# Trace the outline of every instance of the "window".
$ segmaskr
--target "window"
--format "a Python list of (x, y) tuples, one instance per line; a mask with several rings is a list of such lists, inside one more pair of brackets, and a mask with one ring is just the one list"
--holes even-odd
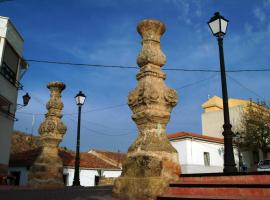
[(206, 166), (210, 166), (210, 156), (209, 152), (205, 152), (203, 153), (204, 157), (204, 165)]
[(4, 49), (3, 62), (4, 63), (9, 67), (12, 72), (14, 72), (14, 74), (16, 74), (19, 62), (20, 57), (19, 56), (8, 42), (7, 41)]
[(63, 177), (64, 185), (67, 186), (68, 186), (68, 180), (69, 174), (63, 173)]
[(10, 110), (12, 103), (10, 101), (1, 95), (0, 96), (0, 113), (3, 113), (7, 116), (13, 118), (11, 119), (15, 119), (15, 117), (13, 113), (11, 113), (11, 108)]
[(7, 99), (1, 95), (0, 96), (0, 111), (6, 112), (10, 112), (10, 110), (11, 102)]
[(17, 75), (18, 67), (20, 59), (19, 55), (18, 55), (8, 42), (6, 42), (4, 50), (2, 65), (1, 67), (0, 65), (0, 73), (12, 84), (19, 88), (21, 87), (20, 83), (17, 80)]

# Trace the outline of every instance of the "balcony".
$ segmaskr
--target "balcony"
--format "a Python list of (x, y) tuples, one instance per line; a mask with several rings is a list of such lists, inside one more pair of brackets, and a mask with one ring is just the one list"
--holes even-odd
[(0, 94), (0, 112), (7, 115), (9, 117), (13, 119), (14, 120), (16, 120), (15, 116), (16, 115), (10, 112), (10, 108), (12, 104), (10, 101)]
[(6, 80), (7, 80), (18, 89), (22, 89), (23, 86), (16, 80), (16, 73), (14, 72), (13, 71), (4, 61), (2, 65), (0, 68), (0, 75), (1, 73)]

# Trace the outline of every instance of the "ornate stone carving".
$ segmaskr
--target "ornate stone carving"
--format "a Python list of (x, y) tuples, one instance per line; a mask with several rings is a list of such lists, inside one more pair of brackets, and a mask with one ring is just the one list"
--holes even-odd
[(154, 199), (156, 195), (161, 194), (166, 190), (170, 181), (177, 180), (180, 173), (180, 169), (177, 152), (172, 146), (168, 140), (166, 133), (166, 126), (170, 118), (171, 109), (177, 104), (177, 94), (175, 90), (167, 87), (164, 82), (166, 75), (160, 68), (166, 63), (166, 58), (160, 48), (160, 37), (165, 31), (165, 27), (162, 22), (155, 20), (143, 20), (137, 28), (142, 37), (142, 49), (138, 57), (137, 62), (140, 67), (140, 71), (137, 75), (138, 84), (134, 90), (129, 93), (128, 98), (128, 104), (133, 113), (132, 118), (137, 125), (139, 132), (138, 137), (135, 141), (129, 148), (127, 156), (123, 164), (123, 169), (121, 177), (116, 180), (113, 191), (121, 199), (135, 200), (136, 199), (144, 200), (145, 199), (149, 200)]
[(58, 147), (66, 131), (66, 127), (61, 120), (62, 116), (61, 112), (64, 106), (61, 100), (61, 93), (65, 88), (65, 84), (61, 82), (50, 82), (47, 86), (51, 93), (50, 98), (46, 106), (48, 112), (45, 116), (45, 121), (40, 124), (39, 131), (41, 143), (41, 152), (39, 156), (30, 170), (29, 178), (29, 185), (33, 187), (49, 188), (52, 187), (62, 187), (64, 186), (62, 174), (63, 172), (63, 166), (61, 158), (58, 155)]

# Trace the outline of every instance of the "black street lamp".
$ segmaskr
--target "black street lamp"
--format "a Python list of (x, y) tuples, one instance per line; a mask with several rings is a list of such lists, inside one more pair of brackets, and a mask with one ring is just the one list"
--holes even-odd
[(229, 111), (228, 104), (228, 100), (227, 85), (226, 81), (225, 64), (224, 60), (223, 43), (223, 37), (226, 33), (227, 26), (229, 21), (219, 14), (219, 12), (216, 12), (213, 17), (209, 20), (208, 24), (214, 36), (216, 36), (218, 41), (219, 51), (220, 62), (221, 80), (222, 88), (223, 104), (224, 124), (223, 126), (224, 132), (222, 133), (224, 137), (224, 167), (223, 172), (226, 173), (237, 172), (234, 156), (232, 141), (234, 134), (231, 129), (233, 127), (230, 123)]
[(73, 182), (73, 186), (80, 186), (79, 167), (80, 169), (80, 132), (81, 114), (81, 109), (83, 104), (84, 104), (86, 97), (82, 92), (83, 91), (79, 91), (79, 92), (75, 97), (76, 103), (78, 106), (78, 117), (77, 134), (77, 142), (76, 149), (75, 166), (74, 177)]
[(23, 104), (17, 104), (17, 106), (16, 110), (18, 110), (22, 108), (23, 107), (27, 106), (31, 98), (29, 94), (27, 92), (26, 94), (22, 96), (23, 100)]

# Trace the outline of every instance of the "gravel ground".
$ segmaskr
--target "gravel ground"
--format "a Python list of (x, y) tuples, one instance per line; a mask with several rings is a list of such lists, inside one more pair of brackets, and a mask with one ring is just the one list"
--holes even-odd
[(34, 189), (18, 187), (0, 187), (0, 200), (117, 200), (117, 198), (112, 197), (112, 187), (108, 186), (101, 186), (97, 187), (67, 187), (63, 189)]

